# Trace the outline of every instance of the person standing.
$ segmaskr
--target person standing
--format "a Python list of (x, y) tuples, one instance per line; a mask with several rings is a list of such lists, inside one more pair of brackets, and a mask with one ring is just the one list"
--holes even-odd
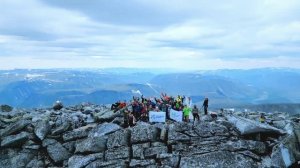
[(203, 101), (203, 106), (201, 107), (204, 107), (204, 112), (206, 116), (208, 113), (208, 100), (209, 102), (208, 98), (205, 98), (204, 103)]
[(199, 115), (199, 110), (195, 104), (192, 110), (193, 118), (193, 122), (197, 119), (198, 122), (200, 118)]
[(183, 113), (185, 122), (189, 122), (189, 115), (191, 111), (191, 110), (186, 104), (183, 109)]

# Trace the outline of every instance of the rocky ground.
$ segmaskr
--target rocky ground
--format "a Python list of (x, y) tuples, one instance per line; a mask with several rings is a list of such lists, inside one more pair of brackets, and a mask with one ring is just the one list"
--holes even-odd
[(0, 168), (35, 167), (72, 167), (76, 168), (85, 167), (89, 168), (104, 167), (165, 167), (181, 167), (185, 168), (196, 167), (226, 167), (230, 168), (235, 167), (245, 168), (250, 167), (299, 167), (300, 153), (299, 147), (300, 133), (299, 118), (292, 118), (283, 113), (269, 114), (266, 119), (273, 119), (273, 126), (256, 122), (259, 114), (255, 113), (243, 113), (227, 114), (213, 121), (209, 116), (201, 116), (201, 121), (194, 123), (180, 123), (169, 121), (165, 123), (148, 123), (138, 122), (136, 126), (131, 128), (123, 128), (124, 122), (122, 110), (115, 113), (105, 106), (84, 104), (72, 107), (67, 107), (57, 111), (51, 109), (15, 110), (8, 112), (0, 112), (0, 138), (1, 142), (0, 153)]

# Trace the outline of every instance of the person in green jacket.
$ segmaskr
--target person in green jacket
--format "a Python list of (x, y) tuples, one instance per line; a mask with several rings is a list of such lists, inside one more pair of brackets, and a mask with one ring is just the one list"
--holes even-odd
[(189, 116), (191, 112), (191, 108), (189, 108), (186, 104), (183, 109), (184, 121), (189, 122)]

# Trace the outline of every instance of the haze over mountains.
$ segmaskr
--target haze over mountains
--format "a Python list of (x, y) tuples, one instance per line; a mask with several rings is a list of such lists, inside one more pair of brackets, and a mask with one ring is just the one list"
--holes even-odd
[(17, 70), (6, 70), (0, 71), (0, 104), (7, 104), (17, 107), (47, 107), (52, 105), (54, 101), (59, 100), (63, 101), (67, 105), (72, 105), (84, 102), (88, 102), (100, 104), (108, 104), (120, 100), (130, 100), (132, 96), (138, 96), (142, 94), (146, 96), (158, 96), (163, 92), (175, 96), (179, 94), (192, 97), (194, 103), (201, 103), (205, 96), (209, 97), (211, 106), (214, 107), (229, 107), (243, 105), (294, 103), (300, 103), (300, 69), (274, 69), (268, 68), (262, 69), (240, 70), (221, 70), (205, 71), (183, 72), (143, 69), (129, 69), (117, 68), (115, 69), (92, 69), (80, 70), (64, 69), (30, 70), (19, 69)]

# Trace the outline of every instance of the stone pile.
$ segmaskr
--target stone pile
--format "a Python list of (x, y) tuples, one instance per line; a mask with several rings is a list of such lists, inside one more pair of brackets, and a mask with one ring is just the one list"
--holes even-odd
[(150, 168), (159, 167), (167, 168), (180, 167), (186, 168), (195, 167), (275, 167), (290, 167), (297, 166), (300, 159), (299, 148), (300, 132), (299, 123), (285, 118), (272, 126), (258, 123), (248, 118), (232, 115), (226, 115), (213, 121), (209, 116), (201, 117), (201, 121), (194, 123), (181, 123), (170, 121), (166, 123), (149, 123), (139, 122), (133, 128), (124, 128), (124, 118), (122, 110), (115, 113), (105, 106), (84, 104), (72, 107), (65, 107), (59, 110), (47, 109), (20, 110), (16, 109), (10, 112), (0, 112), (0, 168), (21, 167), (65, 167), (78, 168), (85, 167), (89, 168), (104, 167), (146, 167)]

